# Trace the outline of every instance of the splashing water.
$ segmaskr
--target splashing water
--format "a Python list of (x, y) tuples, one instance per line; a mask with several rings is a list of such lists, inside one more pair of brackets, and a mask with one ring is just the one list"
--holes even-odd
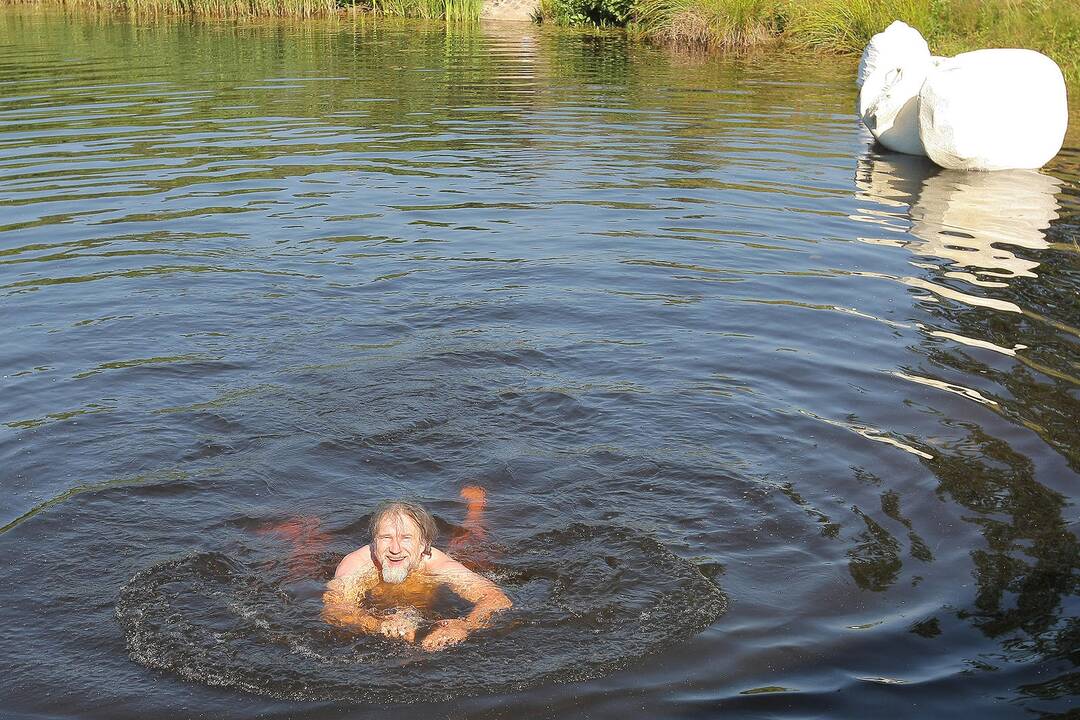
[(380, 637), (356, 635), (327, 626), (321, 619), (319, 593), (291, 589), (277, 573), (264, 572), (265, 560), (241, 561), (221, 553), (203, 553), (161, 563), (136, 574), (122, 590), (116, 610), (132, 658), (147, 667), (165, 669), (191, 680), (287, 699), (374, 702), (416, 702), (519, 689), (544, 683), (577, 681), (609, 673), (644, 655), (661, 650), (704, 630), (726, 611), (725, 595), (693, 564), (675, 555), (653, 539), (623, 527), (575, 524), (563, 530), (544, 532), (518, 543), (486, 572), (514, 599), (515, 608), (501, 615), (497, 624), (447, 651), (431, 653)]

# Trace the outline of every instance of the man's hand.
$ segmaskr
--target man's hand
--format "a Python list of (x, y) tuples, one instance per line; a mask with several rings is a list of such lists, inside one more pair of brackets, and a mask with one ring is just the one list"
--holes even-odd
[(421, 645), (425, 651), (437, 651), (462, 642), (467, 636), (469, 631), (464, 619), (449, 619), (439, 621), (431, 632), (422, 640)]
[(396, 610), (380, 621), (379, 632), (385, 637), (404, 640), (410, 643), (414, 642), (420, 618), (418, 611), (409, 612), (405, 610)]

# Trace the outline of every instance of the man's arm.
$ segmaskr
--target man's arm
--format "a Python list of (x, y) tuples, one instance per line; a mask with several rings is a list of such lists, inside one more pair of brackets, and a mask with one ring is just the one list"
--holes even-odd
[(438, 650), (460, 642), (465, 639), (470, 632), (489, 626), (491, 617), (498, 612), (512, 607), (512, 602), (496, 584), (448, 557), (436, 576), (446, 584), (452, 591), (473, 604), (473, 608), (465, 617), (440, 621), (421, 643), (426, 650)]
[(464, 619), (469, 631), (488, 627), (490, 619), (497, 612), (511, 608), (513, 603), (495, 583), (459, 564), (460, 572), (453, 573), (446, 583), (454, 592), (474, 605), (473, 609)]
[(330, 581), (323, 596), (323, 620), (330, 624), (366, 633), (380, 633), (382, 620), (364, 611), (360, 606), (359, 602), (365, 592), (374, 586), (378, 580), (378, 575), (373, 572), (360, 571), (351, 575), (339, 576)]
[(418, 617), (414, 614), (394, 612), (386, 616), (375, 616), (363, 609), (360, 602), (364, 594), (379, 583), (379, 572), (372, 559), (370, 546), (365, 546), (345, 557), (337, 567), (334, 579), (328, 583), (323, 598), (324, 606), (322, 617), (328, 623), (356, 631), (373, 634), (381, 634), (387, 637), (413, 642), (418, 628)]

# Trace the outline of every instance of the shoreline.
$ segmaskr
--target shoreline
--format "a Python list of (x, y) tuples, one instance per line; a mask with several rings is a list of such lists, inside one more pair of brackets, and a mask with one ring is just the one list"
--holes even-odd
[[(894, 19), (904, 20), (922, 33), (935, 54), (949, 56), (986, 47), (1025, 47), (1049, 55), (1061, 69), (1070, 92), (1080, 91), (1080, 2), (1074, 6), (1070, 0), (1020, 0), (1019, 4), (999, 5), (990, 0), (942, 0), (958, 12), (942, 15), (939, 3), (921, 0), (855, 0), (852, 12), (837, 12), (845, 0), (537, 0), (534, 22), (586, 31), (623, 32), (632, 40), (681, 51), (710, 54), (794, 51), (824, 57), (858, 57), (871, 35), (884, 29)], [(464, 24), (480, 22), (522, 22), (482, 16), (485, 6), (498, 5), (490, 0), (201, 0), (0, 0), (0, 7), (149, 19), (255, 20), (266, 19), (377, 21), (409, 19)], [(919, 3), (925, 4), (934, 15), (920, 16)], [(602, 9), (623, 7), (614, 14)]]

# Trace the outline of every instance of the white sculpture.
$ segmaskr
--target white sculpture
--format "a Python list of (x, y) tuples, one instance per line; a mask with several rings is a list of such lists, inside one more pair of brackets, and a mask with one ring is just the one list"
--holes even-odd
[(919, 91), (931, 66), (930, 59), (928, 55), (924, 61), (917, 61), (877, 74), (885, 77), (872, 79), (885, 81), (865, 84), (860, 95), (860, 105), (862, 121), (880, 143), (890, 150), (913, 155), (926, 155), (919, 131)]
[[(928, 45), (919, 32), (902, 21), (896, 20), (887, 29), (873, 36), (861, 55), (856, 82), (857, 87), (864, 88), (869, 84), (871, 94), (876, 96), (884, 83), (884, 73), (902, 66), (910, 61), (917, 62), (931, 57)], [(860, 114), (864, 111), (860, 102)]]
[(918, 131), (918, 94), (932, 61), (929, 47), (919, 32), (901, 21), (894, 21), (885, 31), (874, 35), (862, 54), (856, 82), (861, 89), (858, 109), (862, 121), (880, 143), (891, 150), (908, 154), (925, 155)]
[(919, 90), (927, 74), (940, 58), (930, 56), (930, 47), (915, 28), (900, 21), (896, 21), (869, 40), (859, 62), (859, 73), (854, 82), (862, 88), (859, 94), (859, 116), (880, 144), (894, 151), (915, 155), (927, 154), (919, 137)]
[(920, 33), (899, 20), (894, 22), (884, 31), (873, 36), (861, 57), (856, 83), (860, 88), (859, 111), (862, 121), (880, 143), (890, 150), (915, 155), (928, 155), (936, 163), (947, 168), (974, 170), (1031, 169), (1041, 167), (1060, 151), (1067, 125), (1068, 109), (1063, 75), (1053, 60), (1035, 51), (1010, 49), (974, 51), (951, 58), (933, 57)]
[(945, 61), (928, 73), (919, 93), (919, 132), (927, 154), (936, 163), (946, 168), (973, 170), (1037, 169), (1053, 158), (1062, 146), (1068, 122), (1066, 87), (1062, 73), (1054, 61), (1038, 52), (1022, 49), (988, 49), (961, 54)]

